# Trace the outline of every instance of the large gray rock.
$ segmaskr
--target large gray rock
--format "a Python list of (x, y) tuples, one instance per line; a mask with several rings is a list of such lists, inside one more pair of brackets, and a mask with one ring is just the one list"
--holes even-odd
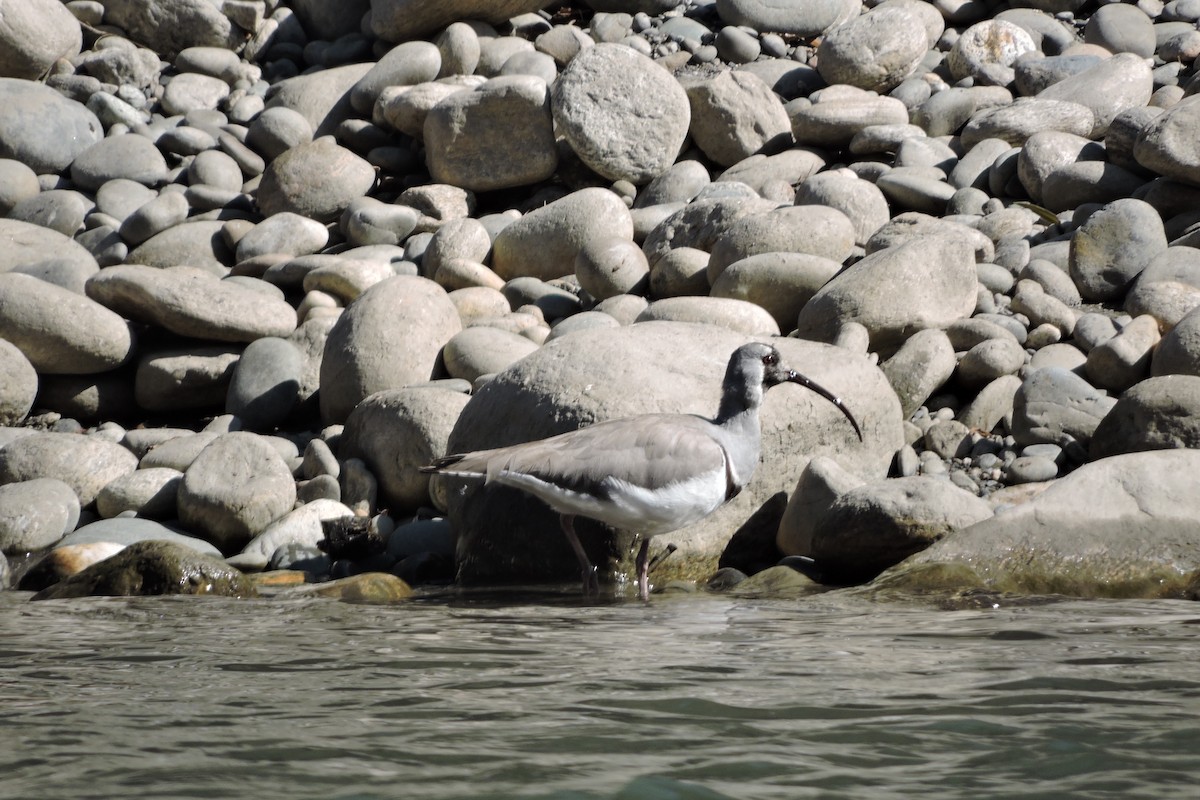
[(264, 337), (251, 342), (242, 353), (233, 372), (225, 402), (225, 411), (238, 417), (246, 428), (252, 430), (271, 430), (281, 425), (298, 405), (303, 368), (303, 356), (289, 340), (273, 337)]
[(43, 549), (56, 543), (76, 525), (80, 514), (80, 503), (72, 487), (60, 480), (52, 478), (36, 478), (0, 486), (0, 554), (18, 555)]
[(1089, 107), (1072, 101), (1019, 97), (1012, 104), (984, 107), (973, 115), (961, 132), (963, 147), (970, 148), (987, 139), (1001, 139), (1015, 146), (1020, 146), (1033, 134), (1039, 131), (1052, 130), (1062, 131), (1088, 137), (1095, 126), (1095, 115)]
[(1195, 309), (1186, 315), (1170, 330), (1164, 336), (1152, 356), (1151, 375), (1158, 376), (1176, 374), (1200, 376), (1200, 309)]
[(80, 294), (25, 274), (0, 272), (0, 337), (15, 345), (41, 374), (86, 374), (103, 372), (117, 368), (129, 358), (134, 348), (133, 334), (127, 322), (108, 308)]
[(1093, 387), (1084, 379), (1070, 370), (1056, 367), (1034, 369), (1026, 378), (1014, 397), (1012, 433), (1018, 444), (1025, 445), (1041, 443), (1065, 445), (1076, 441), (1087, 444), (1100, 422), (1117, 401)]
[(706, 324), (750, 335), (766, 337), (777, 336), (781, 333), (779, 325), (767, 310), (752, 302), (736, 298), (714, 297), (675, 297), (658, 300), (648, 305), (637, 317), (636, 322), (665, 321)]
[(0, 76), (34, 81), (46, 74), (57, 59), (69, 59), (78, 55), (82, 45), (82, 32), (78, 20), (57, 0), (22, 0), (5, 4), (0, 15)]
[(907, 339), (897, 352), (882, 364), (881, 368), (900, 400), (904, 418), (908, 419), (932, 394), (949, 380), (956, 367), (955, 350), (945, 331), (938, 328), (920, 330)]
[(258, 203), (264, 214), (269, 215), (284, 212), (290, 212), (324, 222), (335, 220), (352, 201), (365, 195), (375, 183), (375, 170), (371, 164), (351, 151), (338, 145), (332, 137), (320, 137), (312, 142), (298, 145), (290, 149), (271, 162), (263, 176), (258, 193)]
[(236, 48), (239, 36), (229, 18), (223, 14), (218, 6), (206, 0), (107, 0), (105, 4), (105, 22), (121, 27), (134, 40), (169, 58), (189, 47), (204, 46), (218, 47), (232, 50)]
[(494, 24), (504, 22), (513, 17), (540, 9), (551, 4), (550, 0), (373, 0), (369, 22), (371, 30), (376, 36), (391, 41), (403, 41), (433, 33), (459, 20), (478, 20)]
[(710, 283), (714, 283), (729, 265), (748, 257), (765, 253), (801, 253), (820, 257), (840, 264), (850, 255), (854, 247), (855, 229), (847, 216), (836, 209), (819, 205), (803, 205), (779, 208), (767, 213), (747, 216), (729, 225), (713, 246), (707, 272)]
[(511, 364), (538, 349), (538, 344), (516, 332), (485, 326), (471, 326), (454, 335), (443, 348), (443, 359), (449, 376), (474, 383), (481, 376), (498, 372), (506, 368)]
[(804, 2), (783, 2), (768, 0), (717, 0), (716, 7), (721, 19), (729, 24), (746, 26), (763, 33), (767, 32), (790, 33), (806, 36), (813, 36), (821, 33), (846, 16), (848, 4), (842, 0), (808, 0)]
[(781, 252), (767, 252), (738, 260), (725, 268), (712, 284), (711, 296), (715, 298), (730, 298), (749, 301), (763, 308), (774, 318), (780, 330), (786, 332), (792, 329), (801, 309), (823, 285), (841, 270), (841, 263), (824, 257), (803, 253)]
[(589, 242), (615, 238), (631, 240), (633, 236), (633, 224), (628, 208), (616, 194), (606, 189), (585, 188), (528, 213), (504, 227), (493, 243), (492, 268), (504, 281), (519, 277), (534, 277), (547, 281), (573, 273), (576, 256)]
[(890, 214), (888, 203), (881, 190), (872, 182), (858, 178), (847, 169), (815, 174), (797, 187), (795, 205), (823, 205), (839, 210), (851, 221), (855, 231), (855, 243), (864, 245), (873, 234), (888, 221)]
[(159, 519), (170, 519), (176, 516), (176, 499), (178, 487), (182, 479), (182, 472), (169, 468), (141, 468), (110, 482), (97, 494), (96, 505), (98, 513), (105, 518), (111, 518), (127, 512), (136, 513), (140, 518)]
[(914, 476), (867, 483), (839, 494), (812, 522), (811, 548), (808, 552), (787, 554), (810, 556), (830, 583), (854, 583), (869, 579), (946, 536), (992, 516), (991, 508), (986, 501), (945, 480), (924, 476)]
[(271, 523), (292, 509), (296, 499), (296, 487), (288, 465), (270, 443), (255, 433), (234, 432), (220, 435), (201, 451), (185, 472), (177, 497), (180, 520), (187, 528), (218, 547), (224, 554), (237, 552)]
[(140, 265), (163, 268), (181, 266), (203, 269), (217, 276), (224, 276), (235, 259), (234, 253), (224, 239), (224, 223), (218, 220), (201, 220), (176, 225), (152, 236), (130, 252), (125, 260), (125, 265)]
[(548, 87), (540, 78), (521, 75), (495, 77), (475, 89), (456, 92), (439, 101), (427, 114), (423, 129), (428, 168), (434, 180), (474, 191), (492, 191), (537, 183), (552, 176), (558, 164)]
[[(654, 322), (613, 329), (583, 330), (557, 340), (497, 376), (473, 397), (463, 410), (448, 443), (452, 453), (533, 440), (602, 420), (652, 412), (690, 412), (711, 416), (718, 405), (721, 381), (730, 354), (749, 337), (708, 325)], [(811, 456), (837, 454), (847, 469), (865, 478), (882, 477), (902, 439), (898, 404), (881, 373), (865, 359), (829, 347), (791, 339), (774, 339), (787, 362), (801, 365), (808, 376), (840, 395), (864, 427), (865, 443), (860, 445), (849, 425), (829, 403), (798, 386), (779, 387), (769, 392), (762, 412), (763, 457), (753, 481), (735, 500), (704, 521), (654, 539), (652, 550), (673, 542), (682, 550), (660, 569), (696, 577), (710, 573), (733, 531), (774, 494), (791, 489)], [(539, 501), (513, 489), (475, 485), (448, 493), (450, 517), (459, 538), (460, 580), (474, 583), (491, 581), (577, 579), (578, 566), (559, 530), (555, 514)], [(600, 565), (613, 569), (614, 553), (625, 552), (621, 537), (580, 519), (576, 527)], [(624, 553), (618, 568), (627, 568), (630, 554)]]
[(687, 248), (709, 252), (724, 235), (727, 230), (742, 218), (771, 211), (779, 207), (776, 203), (757, 197), (739, 197), (699, 199), (687, 204), (682, 208), (668, 216), (652, 229), (643, 242), (643, 248), (651, 269), (670, 251), (679, 248)]
[(358, 405), (347, 419), (339, 446), (339, 459), (358, 458), (365, 462), (378, 482), (382, 504), (396, 514), (430, 505), (430, 476), (418, 470), (446, 453), (447, 441), (460, 412), (470, 398), (467, 394), (431, 387), (412, 387), (379, 392), (371, 395)]
[(60, 172), (66, 169), (76, 157), (103, 138), (104, 130), (97, 116), (81, 104), (40, 83), (10, 78), (0, 78), (0, 104), (7, 112), (0, 115), (0, 156), (22, 162), (38, 173)]
[(1140, 165), (1166, 177), (1193, 185), (1200, 185), (1200, 141), (1193, 135), (1200, 123), (1200, 101), (1194, 95), (1182, 100), (1143, 127), (1135, 140), (1133, 155)]
[(847, 147), (856, 134), (872, 125), (907, 125), (909, 118), (908, 110), (900, 100), (848, 85), (839, 85), (820, 90), (812, 95), (813, 104), (788, 104), (793, 136), (797, 144), (841, 149)]
[(1166, 251), (1168, 245), (1161, 217), (1153, 207), (1141, 200), (1126, 198), (1110, 203), (1087, 218), (1071, 238), (1070, 257), (1070, 273), (1084, 299), (1092, 301), (1119, 300), (1136, 277), (1154, 258)]
[(1089, 107), (1095, 116), (1094, 126), (1089, 136), (1096, 139), (1103, 138), (1114, 118), (1128, 109), (1144, 107), (1149, 102), (1154, 86), (1151, 69), (1145, 58), (1128, 53), (1118, 53), (1111, 58), (1100, 61), (1096, 66), (1060, 81), (1045, 89), (1037, 95), (1040, 99), (1069, 101)]
[(624, 179), (641, 185), (662, 174), (673, 164), (688, 133), (690, 114), (687, 94), (671, 74), (647, 57), (624, 45), (602, 43), (583, 51), (572, 59), (553, 85), (552, 106), (555, 123), (574, 151), (590, 169), (612, 180)]
[(360, 401), (377, 392), (426, 381), (433, 377), (441, 349), (462, 327), (455, 307), (441, 287), (429, 280), (413, 276), (396, 276), (377, 284), (358, 297), (343, 313), (328, 334), (320, 369), (320, 402), (322, 417), (328, 422), (343, 422)]
[(137, 458), (126, 448), (100, 437), (56, 432), (39, 432), (11, 442), (0, 449), (0, 485), (43, 478), (55, 478), (69, 485), (77, 494), (81, 506), (89, 506), (101, 489), (111, 481), (136, 469), (138, 464)]
[(685, 88), (691, 111), (691, 136), (698, 147), (714, 162), (727, 167), (759, 152), (784, 149), (791, 144), (791, 123), (777, 95), (756, 75), (743, 71), (725, 71), (710, 79), (689, 84)]
[(0, 385), (0, 425), (19, 424), (28, 414), (38, 393), (39, 377), (34, 367), (17, 346), (7, 340), (0, 338), (0, 375), (5, 375), (5, 380)]
[(931, 328), (943, 328), (956, 320), (969, 316), (975, 308), (977, 279), (974, 259), (968, 247), (960, 240), (928, 237), (917, 238), (873, 253), (833, 278), (805, 305), (798, 318), (797, 327), (800, 337), (833, 342), (842, 326), (850, 322), (864, 325), (870, 334), (871, 349), (885, 352), (897, 350), (915, 331)]
[(90, 274), (99, 270), (96, 260), (86, 249), (70, 238), (48, 228), (16, 220), (0, 219), (0, 241), (5, 244), (0, 250), (0, 273), (10, 272), (19, 268), (23, 271), (32, 273), (42, 266), (68, 269), (79, 274)]
[(983, 588), (1011, 593), (1103, 597), (1179, 597), (1200, 565), (1200, 508), (1193, 481), (1200, 466), (1200, 450), (1181, 449), (1115, 456), (1091, 463), (1058, 480), (1033, 499), (947, 537), (881, 576), (875, 587), (924, 590), (928, 580), (941, 574), (955, 578), (942, 589)]
[(88, 296), (130, 319), (152, 323), (183, 336), (226, 342), (248, 342), (267, 336), (288, 336), (296, 327), (296, 312), (286, 301), (271, 293), (257, 290), (237, 281), (221, 280), (207, 271), (184, 266), (161, 269), (132, 264), (106, 268), (88, 281), (87, 287)]
[(919, 14), (901, 5), (890, 5), (872, 10), (836, 27), (825, 35), (818, 47), (818, 70), (829, 84), (846, 84), (881, 93), (890, 91), (913, 72), (929, 48), (924, 25)]
[(240, 356), (240, 348), (220, 345), (203, 346), (193, 343), (180, 347), (149, 349), (139, 357), (134, 380), (134, 398), (138, 407), (151, 411), (165, 412), (202, 410), (216, 412), (224, 407), (232, 375)]
[(441, 67), (441, 56), (436, 44), (424, 41), (411, 41), (398, 45), (385, 54), (355, 86), (351, 96), (352, 104), (359, 113), (370, 114), (385, 87), (411, 86), (428, 82), (437, 78)]
[(1092, 437), (1089, 453), (1093, 459), (1140, 451), (1182, 448), (1200, 448), (1200, 377), (1189, 375), (1168, 375), (1143, 380), (1125, 392), (1098, 425)]
[(272, 86), (267, 105), (268, 109), (280, 107), (290, 109), (302, 115), (307, 121), (315, 136), (332, 135), (341, 123), (355, 115), (351, 101), (352, 88), (373, 67), (371, 63), (349, 65), (308, 73), (285, 80)]

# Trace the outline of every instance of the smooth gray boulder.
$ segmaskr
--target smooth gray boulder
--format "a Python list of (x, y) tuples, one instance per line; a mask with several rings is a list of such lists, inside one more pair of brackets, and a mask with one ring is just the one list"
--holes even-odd
[(135, 470), (139, 461), (128, 449), (101, 437), (57, 432), (38, 432), (10, 442), (0, 449), (0, 485), (43, 478), (53, 478), (68, 484), (75, 492), (82, 507), (92, 504), (101, 489), (110, 482)]
[(0, 425), (18, 424), (26, 418), (32, 408), (39, 389), (39, 375), (29, 360), (16, 345), (0, 337), (0, 373), (6, 377), (0, 385)]
[(255, 568), (260, 569), (267, 568), (271, 556), (281, 547), (292, 545), (313, 547), (326, 538), (322, 521), (353, 516), (353, 510), (339, 502), (328, 499), (317, 499), (300, 506), (277, 519), (256, 536), (233, 559), (241, 569)]
[(551, 102), (555, 123), (573, 150), (588, 167), (611, 180), (623, 179), (641, 185), (664, 173), (674, 162), (688, 134), (690, 111), (687, 94), (674, 77), (649, 58), (624, 45), (602, 43), (582, 51), (570, 61), (553, 85)]
[(1195, 545), (1200, 532), (1200, 511), (1193, 479), (1200, 468), (1200, 450), (1179, 449), (1114, 456), (1087, 464), (1057, 480), (1033, 499), (950, 535), (877, 578), (872, 589), (923, 591), (935, 579), (940, 590), (981, 589), (1028, 595), (1063, 595), (1081, 597), (1180, 597), (1200, 565), (1200, 552)]
[(0, 105), (7, 110), (0, 117), (0, 158), (9, 158), (23, 163), (39, 174), (61, 172), (67, 169), (77, 156), (104, 138), (104, 128), (95, 114), (83, 105), (38, 82), (0, 77)]
[(601, 239), (618, 238), (628, 240), (633, 239), (633, 224), (628, 208), (615, 193), (603, 188), (584, 188), (526, 214), (504, 227), (494, 241), (491, 268), (504, 280), (522, 277), (534, 277), (543, 280), (552, 280), (574, 272), (575, 258), (588, 243)]
[(802, 3), (765, 0), (716, 0), (716, 9), (722, 20), (731, 25), (747, 26), (762, 33), (769, 32), (798, 34), (804, 36), (813, 36), (821, 33), (846, 16), (848, 7), (844, 0), (808, 0)]
[(377, 36), (388, 41), (402, 41), (434, 33), (459, 20), (476, 20), (497, 24), (526, 13), (536, 11), (551, 4), (549, 0), (372, 0), (369, 21), (370, 29)]
[(1168, 245), (1161, 217), (1153, 207), (1141, 200), (1127, 198), (1112, 202), (1089, 216), (1072, 237), (1070, 252), (1070, 274), (1084, 299), (1091, 301), (1119, 300), (1123, 297), (1130, 284), (1151, 261), (1165, 251)]
[(1091, 439), (1089, 454), (1094, 459), (1141, 451), (1183, 448), (1200, 449), (1200, 377), (1189, 375), (1167, 375), (1144, 380), (1125, 391), (1096, 428)]
[(430, 476), (418, 470), (446, 453), (447, 441), (462, 409), (469, 400), (469, 395), (435, 387), (411, 387), (382, 391), (371, 395), (358, 405), (347, 419), (337, 452), (341, 460), (356, 458), (365, 462), (379, 483), (382, 504), (396, 514), (431, 504)]
[(225, 411), (240, 418), (246, 429), (268, 431), (282, 425), (289, 415), (298, 406), (303, 367), (303, 356), (295, 346), (285, 339), (273, 337), (265, 337), (251, 342), (242, 353), (234, 368), (225, 402)]
[(0, 274), (0, 337), (15, 345), (41, 374), (89, 374), (113, 370), (127, 361), (133, 353), (134, 337), (129, 324), (117, 314), (88, 297), (28, 275), (12, 272)]
[(749, 215), (730, 224), (712, 247), (707, 273), (710, 283), (714, 284), (726, 267), (745, 258), (765, 253), (802, 253), (821, 257), (840, 264), (852, 253), (856, 234), (853, 224), (845, 214), (836, 209), (820, 205), (799, 205), (779, 208), (766, 213)]
[(376, 392), (426, 381), (433, 377), (441, 349), (462, 327), (456, 308), (441, 287), (428, 279), (412, 276), (397, 276), (380, 282), (359, 296), (342, 314), (329, 332), (320, 369), (320, 404), (322, 417), (328, 423), (344, 421), (359, 402)]
[(808, 552), (791, 554), (811, 556), (829, 583), (855, 583), (867, 580), (946, 536), (992, 516), (992, 509), (986, 501), (946, 480), (925, 476), (913, 476), (870, 482), (841, 493), (812, 521), (811, 548)]
[(743, 71), (725, 71), (707, 80), (688, 82), (685, 87), (691, 113), (690, 135), (697, 146), (717, 164), (728, 167), (760, 152), (773, 152), (787, 148), (792, 141), (790, 120), (779, 99), (757, 75)]
[(225, 554), (237, 552), (271, 523), (292, 509), (296, 499), (296, 486), (289, 467), (274, 447), (262, 437), (252, 433), (232, 432), (216, 436), (186, 469), (177, 497), (180, 520), (185, 527), (216, 546)]
[(272, 86), (267, 103), (267, 109), (280, 107), (290, 109), (302, 115), (307, 121), (313, 136), (332, 135), (341, 123), (355, 115), (351, 102), (352, 87), (373, 67), (372, 62), (335, 67), (304, 74), (282, 81)]
[(728, 265), (712, 283), (710, 295), (715, 298), (728, 298), (749, 301), (763, 308), (774, 318), (780, 330), (786, 332), (792, 329), (801, 309), (841, 268), (840, 262), (822, 256), (792, 252), (766, 252), (743, 258)]
[(33, 479), (0, 485), (0, 553), (7, 555), (22, 555), (28, 552), (41, 550), (54, 544), (75, 527), (80, 515), (79, 499), (71, 486), (56, 478), (35, 478)]
[(232, 50), (236, 48), (241, 34), (235, 31), (232, 21), (215, 5), (205, 0), (105, 0), (105, 21), (121, 28), (134, 40), (169, 58), (190, 47), (207, 46)]
[(842, 272), (817, 292), (801, 311), (797, 323), (798, 334), (804, 338), (833, 342), (844, 325), (854, 322), (865, 326), (870, 335), (872, 350), (895, 351), (916, 331), (931, 328), (943, 328), (956, 320), (969, 316), (975, 308), (977, 279), (974, 260), (967, 245), (958, 240), (929, 237), (920, 237), (873, 253)]
[(152, 540), (168, 541), (208, 555), (219, 556), (221, 552), (207, 541), (184, 534), (159, 522), (135, 517), (120, 517), (96, 521), (80, 527), (64, 536), (56, 546), (55, 550), (97, 543), (109, 543), (125, 546), (141, 541)]
[(257, 198), (260, 207), (265, 215), (290, 212), (322, 222), (333, 221), (354, 200), (367, 194), (376, 181), (375, 169), (370, 163), (350, 150), (337, 144), (332, 137), (320, 137), (311, 142), (300, 144), (288, 150), (272, 161), (263, 175)]
[(922, 17), (902, 5), (890, 5), (869, 11), (834, 28), (823, 37), (817, 49), (818, 70), (829, 84), (845, 84), (884, 94), (895, 87), (915, 70), (929, 47)]
[(23, 0), (6, 6), (3, 15), (3, 23), (0, 27), (0, 76), (34, 81), (44, 76), (58, 59), (70, 59), (78, 55), (82, 46), (82, 32), (79, 22), (64, 5), (56, 0)]
[(156, 324), (174, 333), (201, 339), (230, 342), (249, 342), (265, 336), (286, 336), (296, 329), (296, 311), (283, 299), (270, 293), (256, 290), (236, 281), (222, 280), (204, 270), (183, 266), (160, 269), (133, 264), (125, 264), (105, 269), (90, 279), (86, 287), (89, 297), (131, 319)]
[(1034, 370), (1028, 374), (1014, 397), (1012, 433), (1019, 445), (1046, 443), (1065, 445), (1076, 441), (1087, 444), (1100, 422), (1110, 411), (1116, 400), (1090, 385), (1086, 380), (1070, 370), (1057, 367), (1049, 367)]
[(558, 165), (549, 90), (540, 78), (523, 75), (494, 77), (476, 88), (453, 93), (437, 103), (426, 116), (423, 128), (427, 165), (434, 180), (472, 191), (492, 191), (534, 184), (551, 177)]

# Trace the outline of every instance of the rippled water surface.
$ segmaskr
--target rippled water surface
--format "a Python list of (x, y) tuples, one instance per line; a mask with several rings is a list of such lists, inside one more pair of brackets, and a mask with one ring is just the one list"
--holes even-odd
[(1195, 797), (1200, 776), (1200, 606), (1178, 602), (1067, 602), (966, 611), (874, 604), (830, 594), (811, 600), (760, 601), (703, 595), (589, 606), (537, 594), (380, 608), (330, 602), (233, 601), (172, 598), (25, 602), (26, 594), (0, 593), (0, 798), (560, 798)]

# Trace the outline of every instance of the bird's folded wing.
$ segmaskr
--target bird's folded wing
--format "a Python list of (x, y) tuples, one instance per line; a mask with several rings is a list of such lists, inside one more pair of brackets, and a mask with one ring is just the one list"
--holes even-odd
[(527, 474), (549, 483), (580, 491), (599, 492), (606, 479), (612, 478), (651, 490), (690, 479), (711, 471), (725, 471), (727, 458), (723, 447), (712, 435), (712, 423), (699, 417), (680, 415), (647, 415), (602, 423), (535, 442), (466, 454), (443, 470), (454, 473), (486, 475), (489, 481), (501, 478), (506, 473)]

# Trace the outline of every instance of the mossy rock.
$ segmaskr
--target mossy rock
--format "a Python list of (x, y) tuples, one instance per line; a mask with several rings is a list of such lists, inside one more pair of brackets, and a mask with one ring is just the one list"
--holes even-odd
[(112, 557), (103, 560), (66, 579), (35, 594), (33, 600), (58, 599), (91, 596), (217, 595), (235, 597), (255, 597), (257, 592), (246, 576), (220, 559), (171, 542), (155, 540), (146, 540), (131, 545)]

